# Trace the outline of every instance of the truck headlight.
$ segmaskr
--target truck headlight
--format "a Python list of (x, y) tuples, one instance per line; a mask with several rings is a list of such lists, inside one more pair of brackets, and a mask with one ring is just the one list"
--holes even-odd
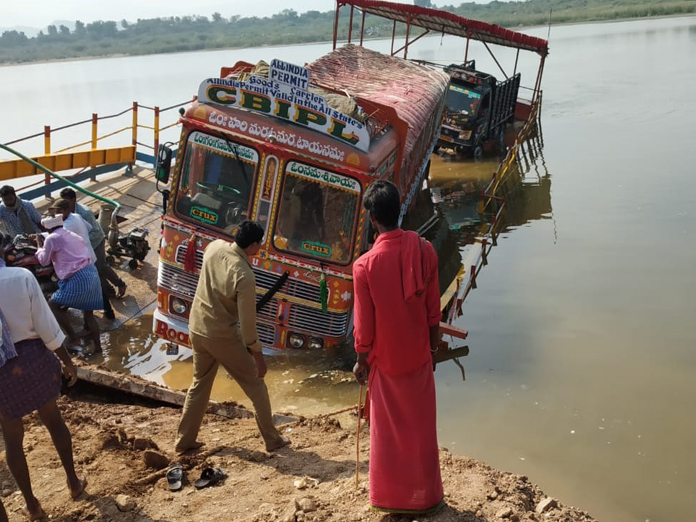
[(188, 304), (182, 299), (176, 297), (171, 300), (170, 305), (171, 310), (178, 315), (184, 315), (188, 309)]
[(308, 340), (308, 348), (313, 350), (322, 349), (324, 345), (323, 339), (315, 337), (310, 337)]
[(298, 333), (293, 332), (288, 336), (288, 340), (291, 347), (296, 348), (301, 348), (304, 346), (305, 340), (304, 336)]

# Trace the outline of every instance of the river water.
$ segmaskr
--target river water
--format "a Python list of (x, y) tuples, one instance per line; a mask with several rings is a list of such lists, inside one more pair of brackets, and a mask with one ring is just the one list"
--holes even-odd
[[(456, 323), (469, 331), (466, 382), (454, 362), (437, 367), (439, 443), (455, 452), (481, 459), (498, 468), (526, 475), (547, 492), (608, 522), (693, 520), (696, 509), (696, 415), (696, 349), (696, 169), (693, 163), (693, 120), (696, 115), (696, 17), (553, 27), (544, 79), (543, 134), (508, 214), (508, 221)], [(133, 100), (150, 105), (166, 106), (190, 98), (202, 78), (216, 75), (220, 66), (275, 57), (297, 62), (309, 61), (330, 49), (328, 45), (301, 46), (93, 60), (0, 68), (0, 95), (4, 103), (0, 142), (89, 117), (93, 111), (108, 115), (127, 108)], [(277, 356), (270, 361), (269, 384), (275, 409), (286, 411), (331, 411), (356, 402), (357, 389), (345, 370), (346, 359), (329, 353)], [(164, 355), (161, 344), (148, 334), (150, 319), (146, 316), (111, 334), (105, 343), (107, 364), (183, 389), (191, 380), (190, 353), (184, 350), (175, 358)], [(432, 185), (447, 202), (442, 205), (464, 254), (475, 216), (471, 191), (496, 168), (494, 158), (478, 163), (436, 157), (432, 170)], [(462, 60), (463, 46), (453, 38), (423, 39), (412, 48), (411, 57), (446, 62)], [(234, 383), (222, 376), (215, 385), (214, 398), (243, 399)], [(532, 85), (537, 57), (520, 57), (524, 85)], [(480, 70), (498, 70), (483, 48), (471, 46)], [(56, 139), (56, 146), (90, 139), (88, 129)], [(35, 139), (22, 150), (30, 154), (41, 152), (42, 144)], [(511, 52), (499, 55), (504, 67), (515, 58)], [(372, 48), (388, 49), (386, 42), (371, 42)], [(546, 38), (546, 27), (528, 31)]]

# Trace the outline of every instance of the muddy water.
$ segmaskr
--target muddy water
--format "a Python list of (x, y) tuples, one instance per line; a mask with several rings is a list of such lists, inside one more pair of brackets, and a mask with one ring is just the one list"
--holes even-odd
[[(507, 214), (506, 225), (457, 324), (469, 330), (466, 382), (454, 362), (437, 368), (440, 443), (457, 452), (485, 460), (493, 466), (527, 475), (548, 493), (610, 522), (693, 520), (696, 509), (696, 418), (693, 405), (696, 401), (696, 275), (696, 211), (693, 122), (696, 111), (696, 17), (558, 27), (551, 30), (551, 51), (544, 77), (543, 154), (531, 161)], [(11, 125), (0, 128), (0, 142), (88, 117), (91, 112), (106, 114), (122, 111), (134, 100), (161, 107), (188, 98), (203, 77), (214, 76), (222, 63), (273, 58), (308, 61), (328, 50), (326, 44), (48, 64), (0, 68), (0, 94)], [(349, 366), (352, 358), (296, 354), (270, 358), (269, 382), (276, 410), (329, 411), (356, 402), (357, 390), (340, 369)], [(477, 235), (476, 192), (495, 168), (494, 159), (475, 164), (446, 157), (432, 162), (433, 183), (457, 246), (456, 255), (463, 256)], [(148, 316), (112, 334), (105, 345), (108, 364), (181, 389), (190, 383), (191, 367), (187, 352), (171, 358), (151, 335)], [(408, 56), (449, 63), (462, 59), (461, 43), (440, 37), (419, 40)], [(242, 399), (236, 386), (222, 375), (216, 384), (214, 398)], [(471, 47), (480, 69), (498, 70), (483, 48)], [(524, 84), (528, 84), (538, 61), (520, 56)], [(34, 103), (50, 90), (61, 101), (50, 106)], [(63, 146), (89, 138), (69, 136), (55, 146)], [(505, 52), (499, 57), (505, 66), (514, 55)], [(371, 42), (372, 46), (388, 50), (389, 43)], [(546, 28), (529, 32), (546, 38)], [(43, 144), (36, 140), (31, 144), (39, 153)]]

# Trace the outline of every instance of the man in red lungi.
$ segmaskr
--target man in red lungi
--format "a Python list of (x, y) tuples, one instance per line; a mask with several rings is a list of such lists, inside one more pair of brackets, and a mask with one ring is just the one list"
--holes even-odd
[(439, 341), (439, 324), (441, 317), (437, 256), (432, 245), (413, 232), (400, 230), (398, 223), (401, 205), (398, 190), (395, 185), (386, 181), (375, 181), (367, 188), (363, 203), (373, 226), (379, 235), (372, 249), (357, 260), (353, 268), (355, 298), (354, 335), (358, 359), (353, 372), (363, 385), (369, 377), (370, 445), (370, 503), (373, 508), (381, 511), (410, 514), (431, 514), (444, 505), (436, 429), (436, 402), (432, 356)]

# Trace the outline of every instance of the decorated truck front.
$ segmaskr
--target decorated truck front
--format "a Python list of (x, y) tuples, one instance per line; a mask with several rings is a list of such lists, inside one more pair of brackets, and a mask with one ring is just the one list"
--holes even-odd
[(497, 140), (497, 144), (501, 151), (504, 150), (505, 126), (514, 120), (515, 110), (521, 77), (519, 73), (499, 83), (492, 75), (475, 70), (475, 61), (471, 60), (463, 66), (454, 64), (445, 68), (451, 79), (448, 89), (445, 112), (439, 144), (462, 152), (466, 151), (476, 158), (481, 158), (484, 143), (491, 140)]
[[(268, 67), (242, 63), (222, 70), (221, 78), (204, 80), (199, 89), (198, 98), (182, 116), (182, 131), (164, 220), (158, 277), (158, 304), (152, 328), (161, 337), (174, 344), (189, 345), (187, 324), (206, 245), (216, 239), (231, 241), (236, 227), (243, 219), (255, 219), (267, 230), (260, 253), (252, 259), (257, 285), (257, 326), (261, 343), (268, 349), (331, 347), (345, 340), (351, 331), (353, 299), (351, 265), (368, 246), (367, 220), (361, 204), (364, 190), (374, 178), (391, 179), (404, 186), (405, 199), (416, 179), (424, 174), (441, 115), (447, 78), (439, 78), (441, 85), (422, 106), (426, 119), (415, 138), (393, 108), (355, 95), (347, 97), (343, 90), (354, 93), (353, 85), (330, 72), (331, 59), (358, 68), (368, 76), (381, 67), (375, 58), (380, 54), (353, 46), (336, 51), (305, 68), (275, 60)], [(404, 60), (386, 57), (396, 67)]]

